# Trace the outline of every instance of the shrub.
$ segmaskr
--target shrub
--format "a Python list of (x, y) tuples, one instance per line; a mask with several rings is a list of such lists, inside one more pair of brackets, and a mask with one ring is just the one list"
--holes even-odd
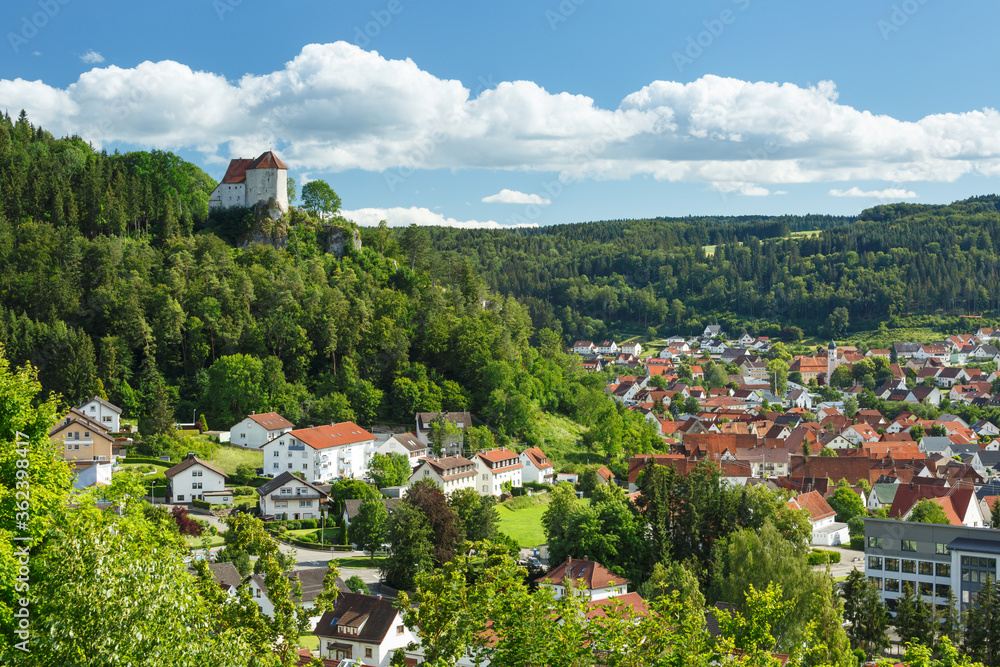
[(196, 537), (200, 536), (203, 530), (201, 525), (191, 516), (186, 508), (179, 506), (175, 506), (171, 512), (179, 532), (183, 535), (190, 535)]
[(353, 575), (345, 582), (346, 586), (353, 592), (367, 595), (371, 593), (366, 583), (357, 575)]
[(254, 487), (248, 486), (237, 486), (233, 488), (234, 496), (256, 496), (256, 492)]
[(851, 549), (863, 551), (864, 549), (864, 536), (859, 536), (851, 537), (850, 544)]
[(299, 541), (310, 543), (314, 543), (317, 541), (317, 537), (315, 533), (310, 533), (299, 537)]
[(807, 561), (810, 566), (824, 564), (828, 562), (828, 557), (827, 552), (823, 551), (814, 551), (807, 554)]
[(286, 526), (288, 530), (298, 530), (300, 527), (300, 521), (294, 520), (290, 520), (285, 522), (285, 526)]
[(196, 507), (202, 509), (206, 509), (206, 510), (211, 508), (211, 504), (205, 500), (194, 499), (191, 503), (193, 507)]
[(312, 528), (313, 529), (318, 527), (318, 523), (316, 519), (304, 519), (299, 522), (302, 529)]

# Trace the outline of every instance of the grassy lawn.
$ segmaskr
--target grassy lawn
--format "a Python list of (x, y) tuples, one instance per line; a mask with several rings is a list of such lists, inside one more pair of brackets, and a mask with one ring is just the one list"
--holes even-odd
[(218, 467), (228, 474), (234, 474), (238, 466), (244, 464), (250, 465), (256, 469), (263, 466), (263, 453), (258, 450), (250, 450), (234, 446), (224, 445), (216, 446), (209, 463)]
[(808, 230), (804, 231), (790, 232), (790, 237), (804, 238), (809, 237), (817, 237), (822, 234), (822, 230)]
[(150, 480), (164, 480), (165, 476), (164, 473), (168, 468), (148, 464), (138, 463), (129, 464), (127, 463), (120, 466), (124, 469), (131, 469), (152, 468), (155, 472), (152, 474), (146, 474), (146, 472), (142, 472), (143, 478), (146, 482), (148, 484)]
[[(528, 497), (538, 503), (520, 509), (512, 510), (508, 505), (510, 501), (497, 506), (500, 517), (499, 529), (516, 540), (522, 548), (531, 548), (545, 543), (546, 538), (541, 519), (550, 498), (548, 494)], [(513, 500), (523, 502), (524, 496)], [(577, 500), (578, 503), (588, 502), (585, 500)]]
[(220, 535), (211, 536), (213, 535), (202, 534), (204, 535), (200, 537), (195, 537), (188, 535), (184, 536), (185, 541), (188, 546), (194, 548), (201, 548), (203, 545), (203, 539), (209, 539), (209, 547), (224, 545), (224, 538)]
[(299, 638), (298, 643), (300, 647), (313, 651), (319, 651), (319, 638), (315, 635), (310, 633), (300, 635)]

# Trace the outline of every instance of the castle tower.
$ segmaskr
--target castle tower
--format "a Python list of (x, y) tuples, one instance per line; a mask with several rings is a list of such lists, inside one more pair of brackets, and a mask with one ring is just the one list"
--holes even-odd
[(829, 386), (833, 374), (837, 366), (837, 347), (835, 342), (831, 339), (828, 349), (827, 354), (828, 367), (827, 372), (826, 382)]
[(282, 211), (287, 211), (289, 207), (287, 192), (287, 167), (273, 152), (268, 151), (252, 162), (246, 169), (246, 195), (247, 203), (251, 206), (259, 202), (266, 202), (273, 198), (278, 204)]

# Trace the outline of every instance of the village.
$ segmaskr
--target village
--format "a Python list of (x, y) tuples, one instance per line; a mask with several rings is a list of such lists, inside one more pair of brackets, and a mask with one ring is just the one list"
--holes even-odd
[[(654, 463), (684, 475), (707, 461), (718, 467), (726, 484), (737, 487), (762, 485), (787, 497), (788, 507), (804, 512), (812, 528), (811, 544), (818, 551), (833, 549), (842, 570), (859, 569), (875, 584), (891, 612), (908, 580), (930, 602), (942, 604), (954, 590), (966, 604), (976, 589), (962, 578), (961, 558), (994, 565), (1000, 534), (982, 530), (994, 524), (1000, 496), (1000, 428), (984, 418), (970, 422), (957, 413), (996, 407), (997, 331), (986, 329), (933, 344), (897, 343), (887, 350), (830, 344), (816, 356), (795, 356), (785, 366), (772, 364), (776, 344), (744, 334), (729, 341), (719, 326), (708, 326), (700, 338), (669, 338), (659, 355), (642, 357), (642, 344), (578, 341), (568, 352), (580, 356), (587, 370), (616, 374), (606, 389), (609, 401), (641, 415), (657, 429), (663, 448), (627, 457), (627, 475), (615, 475), (608, 465), (594, 466), (596, 482), (622, 487), (635, 503), (641, 475)], [(227, 430), (208, 433), (224, 447), (259, 453), (261, 464), (254, 471), (252, 504), (235, 505), (239, 490), (225, 470), (191, 452), (183, 460), (158, 462), (167, 486), (158, 498), (151, 486), (148, 500), (186, 509), (221, 530), (230, 511), (248, 511), (270, 523), (343, 528), (343, 543), (363, 501), (333, 502), (330, 489), (341, 480), (371, 481), (372, 460), (390, 456), (409, 465), (401, 484), (377, 488), (388, 513), (415, 482), (432, 482), (447, 496), (464, 489), (498, 501), (568, 482), (582, 498), (579, 470), (563, 471), (538, 447), (468, 449), (465, 432), (478, 421), (470, 412), (416, 413), (410, 431), (374, 433), (350, 421), (299, 429), (278, 413), (250, 414)], [(396, 594), (372, 568), (358, 570), (366, 589), (337, 580), (341, 591), (336, 611), (315, 615), (310, 622), (317, 640), (316, 656), (334, 661), (363, 657), (367, 664), (384, 665), (398, 648), (415, 661), (423, 655), (391, 601)], [(59, 453), (74, 466), (78, 490), (102, 486), (137, 459), (128, 453), (134, 441), (118, 407), (98, 396), (66, 412), (49, 434)], [(640, 614), (646, 608), (642, 598), (600, 563), (574, 559), (550, 564), (546, 544), (522, 545), (522, 557), (539, 568), (538, 582), (562, 595), (569, 576), (596, 607), (615, 599)], [(329, 559), (365, 555), (359, 544), (315, 545), (287, 537), (285, 548), (299, 562), (290, 573), (302, 586), (301, 604), (307, 611), (321, 590)], [(273, 613), (262, 575), (241, 576), (231, 562), (210, 565), (218, 584), (230, 595), (247, 586), (265, 614)], [(923, 500), (940, 506), (948, 526), (907, 522)], [(359, 619), (357, 630), (338, 626), (335, 619), (348, 614)], [(857, 497), (852, 514), (836, 499), (846, 493)], [(213, 559), (213, 550), (192, 548), (194, 557)]]

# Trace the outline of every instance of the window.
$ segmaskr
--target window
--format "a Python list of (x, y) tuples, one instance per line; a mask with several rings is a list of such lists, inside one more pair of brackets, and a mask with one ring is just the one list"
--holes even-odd
[(401, 624), (396, 626), (396, 635), (400, 635), (404, 634), (405, 626)]
[(177, 500), (180, 501), (184, 501), (184, 496), (183, 494), (179, 494), (177, 497)]
[(308, 501), (299, 501), (299, 507), (302, 508), (300, 507), (310, 508), (311, 506), (311, 501), (306, 500)]
[(951, 592), (951, 586), (947, 584), (936, 584), (936, 595), (939, 597), (948, 597)]
[(199, 470), (194, 470), (196, 471), (192, 471), (192, 476), (195, 477), (199, 477), (203, 476), (203, 471)]
[(885, 571), (899, 572), (899, 559), (895, 558), (885, 558)]
[(869, 556), (868, 561), (868, 569), (877, 570), (883, 569), (882, 565), (883, 561), (881, 557), (873, 556)]
[(308, 470), (309, 466), (308, 464), (303, 464), (302, 467), (303, 470)]
[(916, 572), (916, 561), (904, 559), (902, 562), (902, 573), (915, 574)]
[(884, 581), (884, 590), (888, 592), (894, 592), (898, 593), (900, 590), (900, 581), (896, 579), (892, 579), (886, 578)]
[(929, 576), (933, 575), (933, 563), (924, 561), (920, 561), (919, 564), (919, 574)]
[(901, 550), (903, 551), (916, 552), (916, 541), (912, 540), (902, 540), (901, 545)]
[(944, 563), (936, 563), (936, 576), (941, 577), (950, 577), (950, 564)]
[(287, 465), (288, 469), (292, 469), (293, 467), (293, 463), (289, 462)]
[(90, 433), (86, 431), (84, 433), (84, 438), (88, 438), (90, 437)]
[(280, 495), (291, 495), (293, 491), (289, 488), (285, 487), (280, 489)]
[(868, 546), (871, 548), (879, 548), (879, 549), (883, 548), (883, 541), (882, 537), (869, 536), (868, 541)]
[(949, 552), (947, 544), (943, 543), (936, 543), (936, 554), (948, 554)]
[(286, 502), (288, 501), (275, 501), (274, 505), (275, 505), (276, 508), (287, 508), (288, 503)]
[(280, 451), (276, 449), (273, 452), (273, 456), (276, 457), (280, 456)]
[(279, 469), (279, 463), (275, 462), (273, 465), (273, 469)]
[(921, 595), (929, 596), (933, 596), (933, 584), (929, 582), (919, 582), (919, 591)]
[(366, 646), (365, 651), (365, 657), (367, 658), (371, 658), (372, 656), (372, 648)]
[(869, 581), (871, 581), (875, 586), (877, 590), (883, 590), (883, 582), (882, 578), (878, 577), (869, 577)]
[(111, 422), (112, 420), (113, 419), (109, 416), (104, 416), (102, 419), (102, 421), (107, 422)]
[(202, 489), (202, 483), (200, 482), (193, 482), (192, 485), (192, 489)]
[(242, 433), (238, 436), (242, 439), (245, 439), (246, 437), (245, 433)]

